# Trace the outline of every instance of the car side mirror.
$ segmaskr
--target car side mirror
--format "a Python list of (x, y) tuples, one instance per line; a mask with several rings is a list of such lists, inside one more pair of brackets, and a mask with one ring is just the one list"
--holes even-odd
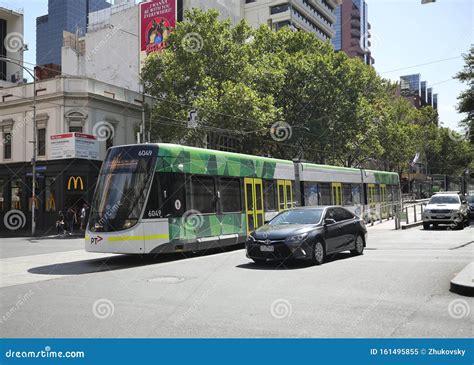
[(330, 218), (325, 218), (324, 221), (324, 225), (330, 225), (336, 223), (336, 221), (334, 219)]

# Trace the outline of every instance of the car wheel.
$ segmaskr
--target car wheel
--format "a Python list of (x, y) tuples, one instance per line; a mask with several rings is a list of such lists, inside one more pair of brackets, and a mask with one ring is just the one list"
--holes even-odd
[(360, 255), (362, 255), (364, 250), (364, 241), (362, 237), (363, 236), (357, 235), (355, 241), (355, 249), (353, 250), (351, 250), (351, 254), (355, 256)]
[(312, 263), (316, 265), (320, 265), (324, 262), (325, 254), (324, 247), (322, 243), (323, 242), (318, 241), (314, 243), (312, 253)]
[(262, 265), (266, 264), (267, 261), (264, 259), (251, 259), (253, 260), (255, 264)]
[(429, 230), (430, 228), (430, 224), (428, 223), (423, 223), (423, 226), (424, 230)]

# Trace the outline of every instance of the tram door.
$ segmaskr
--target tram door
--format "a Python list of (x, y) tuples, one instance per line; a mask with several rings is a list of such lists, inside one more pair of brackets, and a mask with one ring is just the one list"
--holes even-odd
[(367, 187), (368, 199), (369, 215), (372, 220), (375, 215), (376, 211), (375, 196), (375, 184), (368, 184)]
[(332, 183), (332, 200), (334, 205), (342, 205), (342, 184), (340, 183)]
[(278, 194), (278, 210), (281, 211), (292, 208), (293, 206), (292, 182), (291, 180), (277, 180)]
[(262, 183), (262, 179), (246, 178), (244, 179), (245, 191), (245, 202), (247, 221), (247, 231), (250, 232), (264, 224), (263, 191)]
[(380, 187), (380, 198), (381, 210), (382, 218), (386, 218), (387, 216), (388, 211), (386, 201), (386, 186), (385, 184), (381, 184)]

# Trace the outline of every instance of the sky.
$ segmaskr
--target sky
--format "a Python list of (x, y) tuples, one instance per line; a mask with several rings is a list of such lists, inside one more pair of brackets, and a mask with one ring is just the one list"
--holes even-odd
[[(433, 92), (438, 94), (438, 109), (441, 123), (445, 126), (456, 129), (463, 116), (456, 112), (457, 97), (467, 86), (452, 78), (463, 66), (464, 62), (461, 55), (467, 52), (473, 43), (474, 15), (474, 2), (470, 0), (438, 0), (434, 3), (421, 5), (421, 0), (368, 0), (368, 18), (371, 25), (372, 54), (375, 59), (375, 69), (383, 77), (398, 81), (401, 75), (420, 73), (423, 80), (427, 81), (429, 87), (433, 87)], [(23, 8), (25, 25), (25, 41), (30, 48), (25, 55), (25, 61), (35, 64), (36, 18), (47, 13), (47, 0), (0, 0), (0, 4), (14, 9)]]

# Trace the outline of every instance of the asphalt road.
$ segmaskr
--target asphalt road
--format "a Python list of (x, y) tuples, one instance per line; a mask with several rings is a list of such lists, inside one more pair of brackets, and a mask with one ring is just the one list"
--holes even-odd
[(347, 337), (472, 337), (474, 300), (448, 292), (450, 280), (474, 259), (474, 226), (460, 231), (410, 229), (405, 231), (393, 231), (390, 223), (370, 228), (368, 246), (363, 256), (351, 257), (345, 253), (337, 255), (321, 266), (295, 264), (258, 266), (247, 259), (244, 250), (237, 249), (183, 259), (180, 255), (150, 259), (133, 256), (94, 254), (82, 251), (82, 240), (43, 239), (38, 241), (19, 238), (0, 239), (0, 329), (2, 337)]

